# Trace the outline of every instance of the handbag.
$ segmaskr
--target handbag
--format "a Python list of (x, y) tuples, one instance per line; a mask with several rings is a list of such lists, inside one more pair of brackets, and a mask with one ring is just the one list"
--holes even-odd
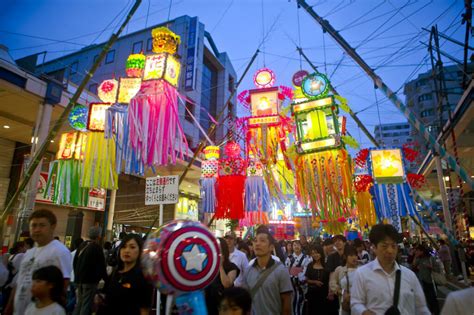
[(401, 315), (401, 314), (398, 308), (399, 297), (400, 291), (401, 275), (401, 271), (399, 268), (396, 272), (396, 277), (394, 291), (393, 304), (390, 308), (386, 310), (384, 314), (387, 315)]

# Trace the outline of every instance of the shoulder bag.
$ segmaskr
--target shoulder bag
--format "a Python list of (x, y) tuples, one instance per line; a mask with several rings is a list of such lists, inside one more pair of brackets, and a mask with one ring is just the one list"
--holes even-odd
[(252, 298), (253, 299), (258, 291), (261, 287), (272, 272), (278, 267), (279, 263), (277, 262), (275, 262), (275, 264), (269, 268), (265, 270), (257, 281), (253, 288), (250, 290), (250, 294)]
[(401, 314), (398, 308), (399, 297), (400, 293), (401, 279), (401, 269), (400, 269), (396, 271), (396, 277), (394, 290), (393, 305), (383, 314), (388, 315), (401, 315)]

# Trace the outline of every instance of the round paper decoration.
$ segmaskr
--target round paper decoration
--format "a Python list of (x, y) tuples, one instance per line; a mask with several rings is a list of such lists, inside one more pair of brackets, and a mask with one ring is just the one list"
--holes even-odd
[(76, 104), (69, 114), (68, 119), (68, 121), (71, 127), (76, 130), (81, 131), (87, 131), (88, 108), (87, 106)]
[(326, 76), (322, 74), (318, 73), (314, 73), (307, 76), (303, 81), (301, 85), (302, 91), (305, 96), (309, 98), (322, 98), (326, 96), (329, 90), (329, 82)]
[(114, 79), (107, 79), (109, 80), (105, 80), (99, 85), (98, 90), (98, 95), (100, 99), (104, 102), (109, 103), (115, 103), (118, 90), (118, 81)]
[(275, 75), (273, 71), (267, 68), (262, 68), (255, 73), (254, 78), (254, 83), (257, 87), (258, 88), (265, 88), (272, 87), (275, 81)]
[(220, 155), (220, 148), (217, 146), (207, 146), (204, 150), (204, 154), (206, 159), (210, 160), (215, 159), (219, 159)]
[(235, 158), (239, 156), (240, 154), (241, 148), (238, 143), (237, 143), (234, 141), (229, 141), (225, 146), (224, 150), (228, 158)]
[(199, 222), (184, 220), (175, 220), (163, 226), (148, 237), (143, 250), (142, 261), (143, 272), (146, 278), (150, 280), (162, 293), (169, 294), (177, 294), (201, 290), (210, 284), (215, 278), (219, 271), (220, 261), (220, 249), (215, 237), (204, 225)]
[(146, 58), (144, 54), (139, 53), (139, 54), (130, 54), (126, 62), (126, 73), (128, 77), (135, 78), (141, 78), (143, 75), (143, 71), (145, 64), (145, 62)]
[(300, 87), (305, 77), (309, 75), (308, 71), (304, 70), (299, 70), (294, 74), (292, 78), (292, 82), (295, 87)]

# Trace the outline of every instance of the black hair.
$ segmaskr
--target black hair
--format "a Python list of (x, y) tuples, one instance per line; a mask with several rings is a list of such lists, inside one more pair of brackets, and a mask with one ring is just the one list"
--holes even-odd
[(134, 240), (135, 240), (138, 245), (139, 249), (139, 255), (137, 260), (136, 265), (140, 265), (140, 258), (143, 247), (143, 239), (137, 234), (130, 233), (132, 234), (127, 234), (124, 237), (121, 241), (119, 248), (118, 263), (118, 270), (123, 270), (124, 266), (124, 264), (122, 260), (121, 261), (121, 257), (120, 253), (122, 249), (129, 241)]
[(127, 236), (127, 233), (122, 231), (122, 232), (119, 233), (119, 239), (122, 240)]
[(57, 219), (55, 215), (52, 211), (45, 209), (41, 209), (33, 212), (30, 216), (28, 221), (29, 223), (32, 219), (39, 218), (45, 218), (49, 221), (50, 225), (56, 225), (57, 223)]
[(220, 246), (221, 254), (221, 258), (223, 261), (223, 266), (227, 266), (230, 264), (229, 255), (230, 255), (228, 246), (226, 240), (223, 238), (218, 238)]
[(26, 245), (30, 247), (31, 248), (35, 247), (34, 246), (34, 240), (31, 238), (26, 238), (24, 241)]
[(371, 243), (375, 246), (379, 243), (387, 238), (391, 239), (392, 240), (397, 243), (400, 243), (401, 239), (401, 235), (400, 234), (393, 225), (389, 224), (377, 224), (372, 227), (372, 228), (369, 234), (369, 239)]
[(347, 240), (345, 236), (339, 234), (332, 237), (333, 242), (334, 242), (339, 239), (345, 243), (346, 241), (347, 243)]
[(356, 248), (359, 247), (364, 247), (364, 243), (361, 239), (357, 238), (353, 240), (353, 244)]
[(358, 255), (356, 247), (350, 245), (346, 245), (344, 249), (344, 254), (342, 254), (346, 257), (349, 256), (356, 256)]
[(443, 239), (440, 239), (439, 242), (441, 245), (445, 245), (446, 243), (447, 242)]
[(333, 239), (329, 238), (328, 238), (324, 240), (322, 244), (324, 245), (322, 246), (329, 246), (334, 244), (334, 243)]
[(430, 256), (430, 252), (429, 248), (425, 245), (423, 244), (419, 244), (416, 248), (416, 250), (421, 251), (423, 254), (423, 256), (428, 257)]
[(310, 248), (309, 254), (311, 254), (311, 251), (315, 251), (319, 253), (321, 257), (320, 262), (323, 267), (325, 266), (325, 255), (323, 247), (319, 245), (312, 245)]
[(246, 289), (239, 287), (231, 287), (224, 290), (220, 301), (220, 305), (225, 299), (230, 304), (234, 305), (242, 309), (243, 314), (249, 314), (251, 310), (252, 303), (252, 299), (249, 293)]
[(50, 299), (59, 304), (65, 308), (66, 300), (64, 289), (64, 280), (63, 275), (61, 271), (58, 267), (52, 265), (37, 269), (33, 274), (32, 279), (35, 280), (42, 280), (47, 282), (53, 285), (50, 292)]
[(10, 254), (13, 255), (18, 254), (18, 253), (20, 249), (21, 248), (25, 246), (25, 242), (21, 241), (14, 243), (13, 247), (10, 250)]
[(298, 244), (302, 245), (300, 240), (296, 239), (292, 241), (292, 244), (298, 243)]
[(78, 238), (74, 240), (72, 245), (73, 245), (71, 249), (71, 250), (75, 250), (79, 248), (80, 246), (84, 241), (84, 239), (80, 238)]
[(112, 248), (112, 243), (108, 241), (106, 241), (103, 246), (104, 249), (107, 250), (111, 250)]

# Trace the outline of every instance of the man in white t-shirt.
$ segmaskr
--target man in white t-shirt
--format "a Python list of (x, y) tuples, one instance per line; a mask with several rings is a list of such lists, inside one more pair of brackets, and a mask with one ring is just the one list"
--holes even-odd
[(230, 261), (236, 265), (240, 270), (239, 275), (234, 282), (235, 287), (241, 287), (243, 283), (243, 273), (247, 268), (249, 264), (246, 255), (235, 247), (236, 236), (234, 232), (230, 231), (225, 234), (225, 239), (228, 246), (230, 255), (229, 257)]
[(53, 265), (57, 267), (63, 272), (65, 289), (69, 282), (72, 267), (70, 251), (61, 243), (54, 239), (54, 232), (57, 222), (56, 216), (50, 210), (38, 210), (33, 212), (29, 219), (29, 224), (30, 234), (32, 238), (36, 243), (34, 247), (26, 252), (22, 260), (12, 294), (13, 300), (10, 301), (4, 314), (23, 315), (28, 305), (31, 301), (32, 273), (38, 269), (47, 266)]

